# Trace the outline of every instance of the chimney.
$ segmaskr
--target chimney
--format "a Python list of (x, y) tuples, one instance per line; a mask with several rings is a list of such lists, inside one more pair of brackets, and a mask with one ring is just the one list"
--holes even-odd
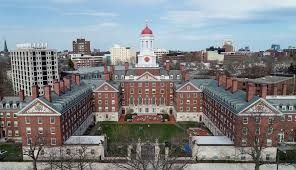
[(224, 74), (220, 74), (222, 75), (219, 75), (218, 81), (218, 85), (219, 87), (222, 86), (226, 87), (226, 75)]
[(110, 74), (108, 73), (103, 74), (105, 75), (105, 80), (108, 81), (110, 80)]
[(113, 74), (114, 74), (115, 67), (116, 66), (112, 65), (110, 67), (110, 73)]
[(61, 94), (60, 82), (56, 80), (54, 82), (54, 90), (57, 95), (60, 96)]
[(238, 81), (235, 79), (232, 80), (231, 92), (234, 93), (238, 90)]
[(185, 68), (185, 67), (183, 63), (180, 63), (180, 67), (181, 73)]
[(267, 85), (265, 84), (261, 84), (260, 89), (260, 97), (265, 98), (266, 98), (267, 94)]
[(108, 69), (106, 64), (104, 64), (104, 74), (108, 73)]
[(65, 89), (64, 84), (64, 80), (60, 80), (59, 84), (60, 82), (60, 91), (64, 93), (65, 91), (64, 87)]
[(35, 99), (39, 97), (39, 87), (37, 85), (33, 85), (32, 88), (32, 99)]
[(19, 98), (21, 102), (23, 102), (25, 98), (24, 94), (24, 90), (20, 90), (19, 93)]
[(189, 72), (187, 71), (185, 71), (184, 78), (185, 81), (188, 81), (190, 79), (189, 74)]
[(125, 69), (125, 72), (127, 72), (129, 68), (129, 63), (127, 62), (126, 61), (124, 65)]
[(81, 82), (80, 76), (81, 75), (77, 74), (75, 76), (76, 81), (75, 79), (77, 85), (80, 85), (80, 80)]
[(248, 103), (251, 99), (252, 100), (256, 93), (256, 88), (254, 84), (255, 83), (251, 83), (249, 82), (247, 86), (247, 87), (246, 91), (247, 90), (246, 94), (247, 92), (246, 96), (246, 100)]
[(49, 85), (45, 85), (44, 88), (44, 95), (45, 99), (47, 99), (50, 103), (51, 101), (51, 87)]
[(68, 88), (70, 91), (71, 87), (71, 83), (69, 78), (68, 77), (64, 77), (63, 80), (64, 80), (64, 84), (65, 88), (64, 86), (64, 90), (65, 92)]
[(287, 84), (283, 84), (282, 87), (282, 95), (285, 95), (283, 96), (287, 95)]
[(275, 83), (272, 87), (272, 95), (277, 95), (278, 89), (276, 84)]
[(74, 84), (76, 82), (75, 77), (76, 77), (75, 74), (72, 74), (71, 77), (71, 84)]
[(166, 60), (166, 66), (165, 64), (166, 68), (166, 71), (170, 71), (170, 64), (169, 60)]
[(226, 88), (225, 89), (227, 90), (231, 88), (232, 86), (232, 77), (227, 77), (226, 80)]

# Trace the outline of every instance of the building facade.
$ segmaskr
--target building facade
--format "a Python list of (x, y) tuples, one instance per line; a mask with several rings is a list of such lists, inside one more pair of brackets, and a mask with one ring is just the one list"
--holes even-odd
[(71, 59), (74, 65), (74, 68), (77, 69), (81, 67), (97, 67), (104, 64), (106, 59), (105, 58), (107, 57), (103, 56), (95, 56), (80, 54), (70, 54)]
[(12, 77), (12, 81), (14, 92), (17, 93), (23, 89), (26, 96), (31, 96), (32, 86), (36, 84), (39, 88), (40, 95), (44, 94), (43, 87), (46, 85), (53, 85), (53, 79), (59, 79), (58, 66), (58, 61), (57, 54), (56, 50), (48, 49), (46, 43), (30, 43), (26, 44), (17, 44), (16, 50), (10, 52), (11, 63)]
[(116, 44), (110, 49), (111, 55), (111, 64), (113, 65), (124, 64), (126, 62), (133, 64), (136, 62), (136, 51), (133, 49), (129, 47), (124, 47)]
[(85, 39), (77, 39), (77, 40), (72, 42), (73, 49), (73, 53), (78, 54), (85, 54), (89, 55), (91, 54), (90, 45), (90, 41), (86, 41)]

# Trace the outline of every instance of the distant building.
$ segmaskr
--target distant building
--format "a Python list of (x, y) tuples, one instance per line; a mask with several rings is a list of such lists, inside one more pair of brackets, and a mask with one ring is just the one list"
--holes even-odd
[(3, 53), (4, 51), (4, 56), (6, 56), (6, 58), (9, 54), (8, 47), (7, 46), (6, 39), (4, 42), (4, 48)]
[(59, 79), (58, 64), (58, 59), (56, 50), (48, 49), (46, 43), (28, 43), (26, 44), (17, 44), (17, 49), (10, 52), (11, 61), (12, 79), (13, 88), (15, 93), (17, 93), (21, 90), (24, 90), (24, 94), (30, 96), (32, 95), (31, 91), (32, 91), (31, 87), (34, 85), (38, 86), (40, 90), (39, 91), (40, 94), (44, 94), (43, 86), (48, 85), (53, 85), (53, 80)]
[(223, 47), (225, 50), (225, 52), (234, 52), (233, 42), (231, 41), (225, 41)]
[(162, 56), (166, 54), (169, 54), (169, 51), (165, 49), (161, 49), (159, 48), (154, 50), (154, 54), (156, 55), (157, 59), (157, 61), (162, 61)]
[(91, 54), (90, 45), (90, 41), (86, 41), (85, 39), (78, 39), (75, 41), (73, 41), (73, 53), (78, 54)]
[(207, 51), (206, 54), (206, 60), (209, 61), (216, 61), (220, 63), (223, 63), (224, 59), (224, 55), (223, 54), (219, 54), (218, 51)]
[(272, 50), (279, 51), (281, 49), (279, 44), (272, 44), (271, 47)]
[(95, 56), (80, 54), (70, 54), (71, 59), (74, 65), (75, 70), (76, 69), (82, 67), (96, 67), (104, 64), (106, 60), (106, 56), (105, 55), (101, 56)]
[(111, 55), (111, 64), (116, 65), (120, 64), (124, 64), (126, 62), (130, 62), (128, 63), (134, 64), (136, 61), (136, 51), (133, 49), (129, 47), (124, 47), (116, 44), (110, 49)]

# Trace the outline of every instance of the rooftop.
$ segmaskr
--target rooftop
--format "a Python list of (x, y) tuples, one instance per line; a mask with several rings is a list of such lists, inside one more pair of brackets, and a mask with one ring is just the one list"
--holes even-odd
[(223, 86), (219, 87), (216, 80), (208, 79), (194, 79), (196, 80), (191, 80), (192, 83), (198, 87), (203, 90), (204, 93), (206, 93), (212, 97), (213, 97), (217, 100), (216, 101), (221, 103), (232, 110), (234, 113), (238, 113), (245, 108), (260, 98), (259, 96), (254, 96), (253, 99), (248, 102), (246, 100), (246, 92), (239, 90), (233, 93), (229, 90), (225, 90)]
[(235, 78), (239, 81), (246, 82), (252, 82), (256, 84), (272, 84), (277, 83), (288, 80), (293, 79), (293, 77), (289, 77), (277, 76), (267, 76), (263, 77), (257, 78), (256, 79), (240, 78)]
[(72, 136), (68, 138), (64, 143), (64, 144), (75, 145), (99, 145), (104, 143), (104, 136)]
[(228, 137), (224, 136), (192, 136), (192, 141), (194, 141), (199, 145), (234, 145), (233, 141), (231, 141)]

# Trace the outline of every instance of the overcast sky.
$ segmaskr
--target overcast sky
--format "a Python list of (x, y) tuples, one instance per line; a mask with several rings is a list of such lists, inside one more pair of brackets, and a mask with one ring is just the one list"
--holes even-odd
[[(155, 36), (155, 47), (159, 48), (187, 50), (202, 50), (212, 45), (217, 46), (222, 46), (224, 40), (232, 40), (236, 48), (248, 46), (253, 50), (265, 49), (270, 48), (272, 43), (280, 44), (283, 49), (291, 45), (296, 47), (296, 0), (183, 0), (72, 0), (1, 0), (0, 7), (0, 34), (1, 40), (7, 39), (9, 49), (14, 49), (16, 43), (31, 42), (48, 42), (50, 48), (54, 48), (60, 50), (68, 49), (72, 50), (72, 41), (78, 38), (83, 37), (91, 41), (91, 48), (98, 48), (103, 50), (107, 50), (114, 44), (120, 44), (126, 46), (130, 46), (138, 49), (139, 45), (139, 35), (147, 20)], [(3, 47), (3, 40), (0, 44), (1, 51)]]

